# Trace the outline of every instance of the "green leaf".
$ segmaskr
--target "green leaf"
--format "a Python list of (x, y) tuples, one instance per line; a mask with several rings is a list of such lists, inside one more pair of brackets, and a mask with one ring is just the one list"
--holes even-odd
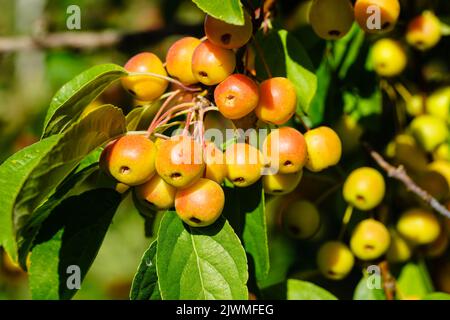
[(14, 228), (13, 215), (15, 200), (18, 196), (20, 191), (27, 180), (27, 177), (40, 162), (45, 155), (49, 153), (59, 140), (61, 136), (53, 136), (36, 143), (21, 150), (5, 161), (0, 167), (0, 244), (5, 250), (15, 261), (17, 256), (17, 251)]
[(216, 18), (224, 21), (230, 24), (240, 25), (244, 25), (244, 18), (242, 6), (239, 0), (229, 0), (225, 1), (221, 0), (192, 0), (201, 10), (210, 15)]
[(383, 289), (381, 288), (369, 288), (368, 281), (368, 276), (363, 276), (356, 287), (355, 290), (353, 297), (354, 300), (386, 300), (386, 297)]
[(267, 277), (270, 267), (266, 220), (263, 189), (261, 183), (257, 183), (247, 188), (226, 188), (226, 202), (224, 214), (229, 220), (234, 229), (242, 240), (246, 252), (251, 256), (255, 269), (255, 274), (257, 282), (263, 281)]
[(132, 284), (130, 295), (130, 300), (159, 300), (161, 299), (159, 291), (157, 274), (156, 267), (156, 259), (157, 241), (154, 241), (150, 246), (143, 256), (137, 272), (134, 277)]
[(332, 70), (326, 57), (324, 57), (319, 67), (316, 72), (317, 80), (318, 84), (317, 89), (308, 111), (308, 116), (310, 120), (313, 127), (323, 122), (326, 106), (327, 100), (329, 93), (329, 89), (332, 82)]
[[(287, 77), (295, 86), (297, 94), (297, 112), (300, 114), (309, 113), (310, 106), (317, 89), (317, 79), (313, 65), (304, 47), (298, 41), (295, 37), (285, 30), (273, 30), (266, 37), (260, 32), (257, 37), (268, 65), (273, 76)], [(265, 75), (265, 79), (269, 77), (264, 69), (264, 65), (258, 56), (256, 64), (258, 75)]]
[(85, 117), (70, 127), (71, 128), (59, 136), (60, 138), (55, 147), (42, 158), (39, 163), (29, 174), (26, 182), (21, 189), (16, 201), (14, 214), (15, 224), (15, 231), (19, 230), (29, 218), (31, 214), (54, 189), (81, 161), (88, 154), (109, 140), (125, 132), (125, 120), (121, 109), (115, 107), (110, 105), (104, 105), (92, 111)]
[(245, 252), (238, 238), (226, 220), (222, 217), (211, 226), (199, 228), (195, 228), (185, 225), (173, 211), (167, 211), (162, 219), (158, 235), (157, 258), (157, 271), (162, 299), (220, 299), (248, 299), (248, 293), (246, 283), (248, 279), (247, 262)]
[[(84, 168), (81, 169), (77, 168), (77, 172), (71, 175), (64, 181), (60, 185), (52, 196), (37, 209), (23, 228), (17, 233), (17, 241), (19, 248), (19, 261), (22, 266), (26, 266), (26, 261), (29, 250), (31, 249), (32, 243), (42, 224), (56, 207), (66, 198), (71, 195), (71, 191), (81, 184), (89, 176), (99, 168), (96, 161), (92, 163), (88, 167), (87, 163), (93, 159), (85, 158), (80, 166)], [(98, 162), (98, 155), (96, 159)]]
[(441, 292), (435, 292), (428, 294), (424, 297), (423, 296), (423, 300), (450, 300), (450, 294)]
[(153, 103), (153, 104), (141, 106), (134, 109), (126, 115), (127, 129), (128, 131), (147, 130), (152, 120), (156, 114), (161, 104), (159, 103)]
[(110, 105), (104, 105), (93, 111), (73, 125), (65, 133), (52, 136), (24, 149), (4, 162), (0, 167), (0, 200), (1, 242), (12, 257), (16, 258), (16, 246), (13, 242), (17, 232), (28, 222), (32, 213), (54, 190), (82, 160), (88, 154), (109, 140), (125, 132), (125, 119), (121, 110)]
[(68, 198), (55, 208), (49, 217), (44, 223), (35, 240), (32, 252), (29, 274), (30, 288), (33, 299), (69, 299), (78, 291), (70, 286), (76, 273), (67, 268), (71, 266), (79, 266), (81, 281), (85, 276), (97, 254), (115, 212), (121, 200), (120, 194), (111, 189), (97, 189), (86, 192), (81, 195)]
[(338, 300), (334, 295), (322, 288), (312, 283), (304, 281), (293, 279), (288, 279), (287, 284), (287, 299), (290, 300)]
[(122, 67), (114, 64), (103, 64), (91, 68), (77, 76), (61, 88), (54, 96), (48, 110), (44, 124), (43, 138), (59, 133), (67, 129), (81, 114), (84, 108), (91, 102), (113, 82), (128, 74)]
[(434, 291), (430, 281), (428, 272), (424, 266), (419, 263), (409, 262), (403, 267), (397, 280), (398, 293), (400, 298), (409, 298), (407, 297), (422, 298)]

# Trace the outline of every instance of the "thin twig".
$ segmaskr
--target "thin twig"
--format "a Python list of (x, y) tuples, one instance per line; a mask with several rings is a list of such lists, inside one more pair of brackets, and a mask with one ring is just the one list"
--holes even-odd
[(386, 297), (387, 300), (394, 300), (395, 295), (396, 285), (395, 279), (392, 275), (389, 270), (389, 266), (387, 261), (382, 261), (379, 265), (382, 279), (383, 281), (383, 287)]
[(46, 50), (63, 48), (74, 49), (88, 49), (110, 47), (118, 47), (126, 51), (138, 46), (146, 46), (170, 35), (179, 34), (186, 34), (199, 35), (203, 29), (199, 26), (195, 26), (175, 24), (152, 30), (145, 30), (129, 33), (112, 30), (108, 30), (96, 32), (78, 31), (73, 31), (52, 33), (36, 36), (20, 36), (0, 37), (0, 52), (10, 52), (41, 49)]
[(424, 201), (430, 205), (434, 210), (441, 214), (450, 219), (450, 211), (436, 199), (429, 194), (429, 193), (418, 186), (411, 178), (407, 173), (404, 167), (401, 165), (397, 167), (393, 166), (386, 161), (379, 153), (375, 151), (366, 143), (364, 145), (368, 150), (371, 156), (378, 164), (381, 168), (385, 170), (389, 177), (396, 179), (402, 182), (407, 188), (411, 192), (417, 195)]

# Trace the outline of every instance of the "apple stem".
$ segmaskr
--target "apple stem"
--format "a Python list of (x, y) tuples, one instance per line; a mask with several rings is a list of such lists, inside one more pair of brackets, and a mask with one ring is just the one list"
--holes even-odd
[(157, 78), (162, 79), (175, 84), (182, 88), (183, 90), (193, 92), (199, 91), (202, 89), (198, 87), (193, 88), (185, 85), (179, 81), (170, 77), (161, 75), (156, 73), (146, 72), (131, 72), (126, 75), (130, 77), (139, 76), (149, 76)]
[(351, 219), (354, 207), (352, 205), (348, 204), (343, 217), (342, 222), (341, 228), (338, 236), (338, 240), (340, 241), (342, 240), (345, 233), (345, 231), (349, 222)]
[(156, 125), (160, 118), (161, 114), (163, 111), (178, 94), (180, 91), (181, 90), (176, 90), (169, 96), (168, 97), (159, 109), (157, 113), (153, 119), (148, 129), (148, 135), (150, 135), (156, 126)]

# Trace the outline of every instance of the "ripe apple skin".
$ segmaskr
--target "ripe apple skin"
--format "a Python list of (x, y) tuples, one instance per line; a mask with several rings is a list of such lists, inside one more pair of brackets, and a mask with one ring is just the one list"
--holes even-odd
[(389, 232), (385, 226), (385, 225), (380, 222), (373, 219), (367, 219), (360, 222), (353, 231), (350, 242), (351, 249), (354, 255), (360, 259), (366, 261), (377, 259), (387, 252), (391, 241)]
[(203, 175), (205, 168), (205, 164), (202, 157), (202, 148), (195, 140), (187, 136), (175, 136), (170, 139), (163, 141), (157, 150), (155, 164), (156, 170), (161, 177), (163, 179), (169, 184), (177, 188), (183, 188), (192, 184)]
[(323, 126), (307, 131), (304, 136), (306, 141), (308, 158), (306, 165), (307, 169), (313, 172), (319, 172), (331, 166), (335, 165), (340, 161), (342, 153), (342, 145), (339, 137), (334, 130), (326, 126)]
[(396, 227), (398, 232), (406, 239), (412, 243), (417, 245), (430, 244), (438, 238), (441, 228), (437, 218), (432, 212), (421, 208), (414, 208), (406, 211), (400, 216)]
[[(398, 0), (357, 0), (354, 7), (355, 13), (355, 18), (360, 27), (367, 33), (384, 33), (388, 32), (392, 30), (396, 24), (400, 13), (400, 4)], [(373, 6), (377, 6), (380, 10), (380, 29), (369, 29), (367, 24), (368, 20), (373, 13), (369, 8)]]
[(441, 119), (437, 117), (430, 115), (422, 115), (417, 117), (411, 122), (410, 127), (412, 134), (416, 139), (418, 143), (422, 146), (424, 150), (428, 152), (432, 152), (436, 148), (442, 143), (446, 142), (449, 134), (448, 128), (446, 123)]
[(354, 16), (352, 4), (347, 0), (316, 0), (312, 2), (309, 12), (309, 17), (310, 23), (316, 35), (325, 40), (336, 40), (341, 38), (347, 34), (351, 27), (354, 21)]
[(234, 120), (239, 119), (247, 115), (255, 109), (259, 101), (259, 88), (253, 80), (242, 74), (233, 74), (228, 77), (215, 88), (214, 95), (215, 103), (224, 117)]
[[(123, 87), (137, 99), (143, 101), (153, 101), (162, 95), (168, 87), (168, 81), (163, 79), (145, 75), (140, 76), (127, 76), (122, 78), (121, 80)], [(129, 59), (124, 68), (129, 72), (145, 73), (145, 72), (158, 74), (162, 76), (167, 76), (167, 72), (164, 68), (162, 61), (154, 54), (149, 52), (144, 52), (136, 55)]]
[(372, 60), (375, 71), (379, 76), (386, 77), (394, 77), (400, 75), (406, 67), (407, 63), (407, 56), (401, 44), (395, 40), (384, 38), (375, 42), (372, 48)]
[(346, 202), (360, 210), (366, 211), (374, 208), (380, 204), (384, 197), (385, 193), (385, 182), (383, 176), (375, 169), (368, 167), (361, 167), (351, 172), (344, 184), (343, 191), (343, 195)]
[(156, 148), (153, 142), (146, 137), (139, 135), (126, 135), (107, 145), (100, 156), (100, 168), (109, 174), (118, 181), (129, 186), (134, 186), (139, 185), (151, 179), (155, 172), (155, 164)]
[(247, 187), (257, 182), (261, 177), (263, 165), (263, 158), (261, 152), (250, 144), (244, 143), (237, 143), (228, 147), (225, 152), (225, 156), (227, 165), (227, 177), (236, 187)]
[(437, 45), (440, 40), (442, 36), (441, 28), (441, 24), (439, 20), (433, 13), (429, 11), (425, 11), (420, 15), (416, 17), (410, 21), (407, 27), (406, 34), (406, 39), (409, 44), (419, 50), (424, 51), (428, 50), (432, 48)]
[(175, 206), (178, 216), (187, 224), (194, 227), (204, 227), (210, 225), (216, 221), (220, 216), (224, 207), (225, 199), (224, 193), (221, 187), (214, 181), (207, 179), (201, 178), (191, 186), (177, 191), (175, 199)]
[(177, 79), (186, 85), (190, 85), (198, 82), (197, 79), (192, 72), (192, 59), (194, 51), (201, 42), (199, 39), (192, 37), (184, 37), (173, 44), (169, 49), (166, 56), (166, 65), (167, 71), (169, 75)]
[(220, 47), (215, 45), (208, 40), (205, 40), (197, 46), (193, 53), (192, 62), (192, 72), (198, 81), (206, 85), (210, 86), (218, 84), (223, 81), (234, 72), (236, 64), (236, 58), (235, 53), (231, 50)]
[(159, 175), (155, 175), (154, 177), (145, 183), (135, 188), (135, 191), (138, 199), (148, 204), (153, 208), (160, 210), (164, 210), (172, 208), (174, 205), (176, 190), (176, 188), (169, 184), (164, 181)]
[(351, 271), (354, 265), (354, 257), (352, 253), (348, 247), (344, 243), (336, 241), (330, 241), (323, 244), (320, 248), (317, 255), (317, 264), (319, 269), (323, 276), (329, 279), (334, 280), (340, 280), (346, 277)]
[[(272, 165), (275, 165), (271, 162), (278, 160), (277, 166), (278, 166), (279, 173), (285, 174), (294, 173), (302, 170), (307, 160), (307, 148), (304, 136), (296, 129), (289, 127), (283, 127), (281, 128), (272, 130), (270, 134), (266, 138), (263, 144), (263, 152), (266, 157), (268, 157)], [(275, 153), (273, 157), (272, 153)]]
[(295, 113), (297, 101), (297, 97), (294, 85), (287, 78), (281, 77), (275, 77), (263, 81), (260, 85), (260, 97), (258, 105), (255, 110), (257, 117), (261, 120), (270, 124), (281, 125), (287, 122)]
[(303, 175), (303, 171), (299, 171), (294, 173), (288, 174), (280, 174), (280, 173), (272, 175), (264, 175), (262, 178), (264, 191), (266, 194), (277, 195), (282, 195), (287, 194), (295, 190), (301, 180)]
[(207, 37), (209, 41), (216, 45), (226, 49), (236, 49), (242, 47), (249, 42), (252, 35), (253, 29), (252, 21), (250, 15), (246, 12), (244, 12), (244, 25), (241, 26), (229, 24), (225, 22), (215, 18), (208, 15), (206, 16), (204, 24), (204, 30)]
[(211, 142), (207, 142), (204, 155), (206, 168), (205, 169), (205, 178), (212, 180), (220, 184), (224, 181), (227, 175), (227, 167), (224, 153)]

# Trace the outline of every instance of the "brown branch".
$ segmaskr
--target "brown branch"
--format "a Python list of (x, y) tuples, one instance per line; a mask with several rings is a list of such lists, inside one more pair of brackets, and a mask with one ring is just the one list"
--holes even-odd
[(383, 289), (385, 293), (387, 301), (388, 300), (394, 300), (395, 296), (396, 284), (395, 278), (392, 275), (389, 270), (389, 266), (387, 261), (382, 261), (379, 265), (383, 282)]
[(437, 200), (426, 191), (419, 187), (410, 177), (407, 173), (403, 166), (394, 167), (390, 164), (377, 152), (372, 149), (368, 144), (364, 144), (368, 150), (372, 158), (377, 162), (380, 167), (386, 171), (389, 177), (396, 179), (402, 182), (407, 188), (411, 192), (417, 195), (424, 201), (430, 205), (434, 210), (450, 219), (450, 211)]
[(132, 49), (137, 46), (147, 46), (158, 41), (167, 36), (177, 34), (191, 34), (198, 37), (201, 33), (201, 27), (197, 26), (177, 25), (173, 25), (159, 29), (134, 32), (130, 33), (110, 30), (110, 31), (89, 32), (85, 31), (73, 31), (52, 33), (36, 36), (22, 36), (0, 37), (0, 53), (4, 53), (40, 49), (57, 49), (61, 48), (76, 49), (88, 49), (110, 47), (117, 47), (126, 51)]

